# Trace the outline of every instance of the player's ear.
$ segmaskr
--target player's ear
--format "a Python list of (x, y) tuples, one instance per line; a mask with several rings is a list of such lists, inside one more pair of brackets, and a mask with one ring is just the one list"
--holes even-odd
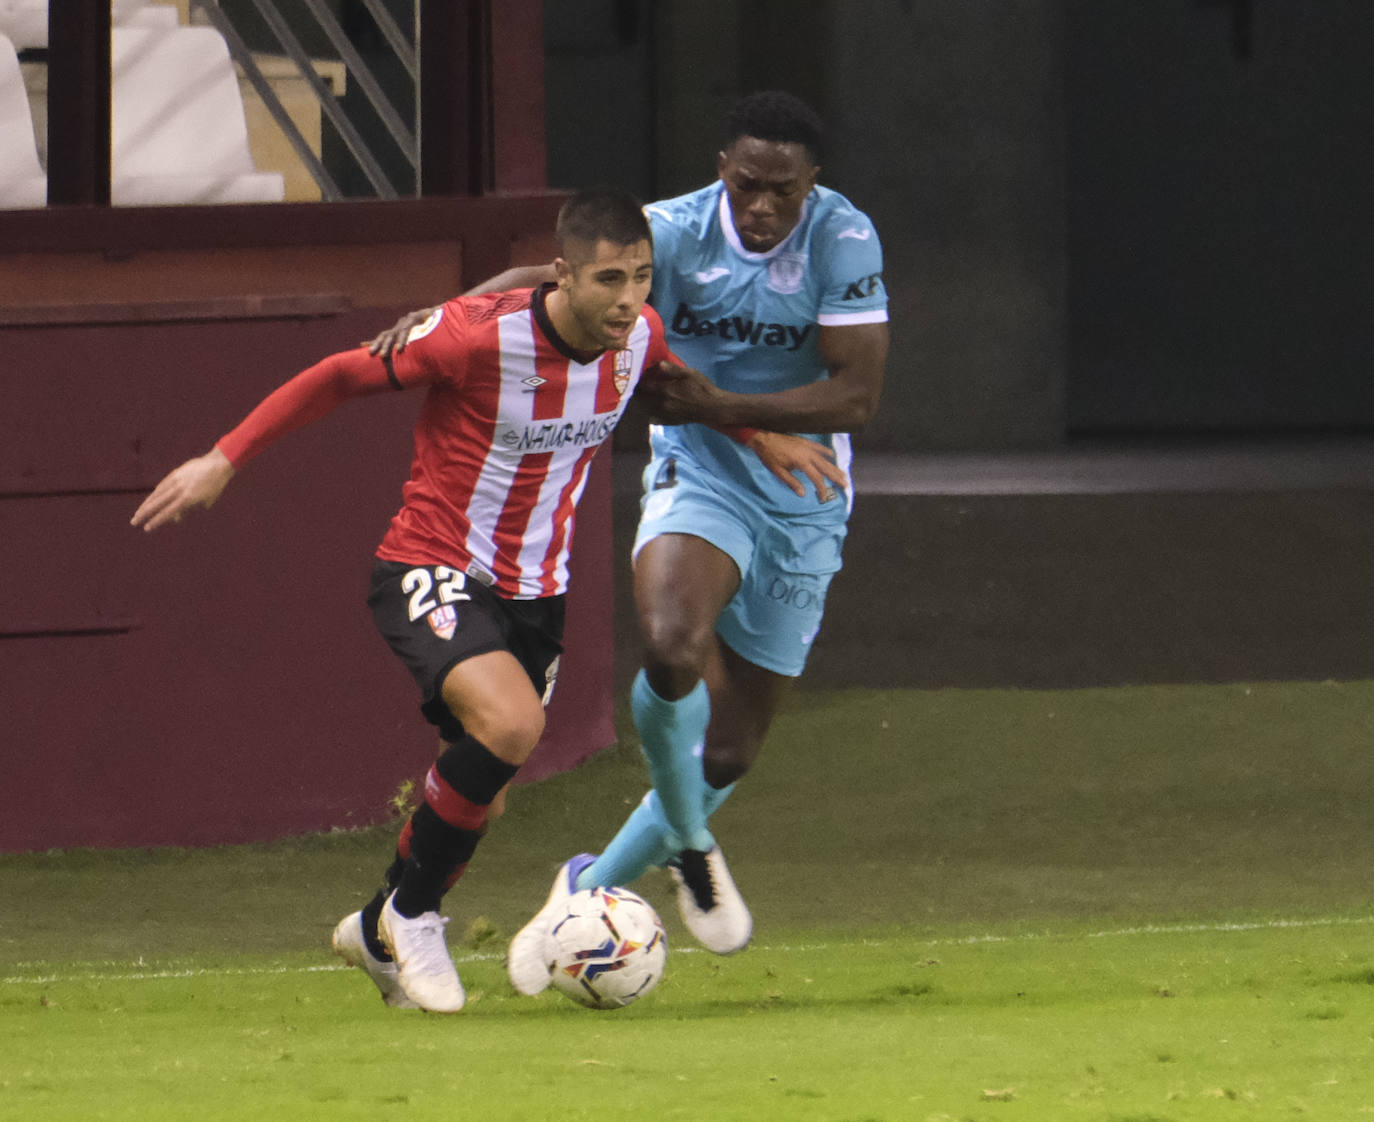
[(574, 273), (574, 267), (564, 257), (557, 257), (554, 261), (555, 276), (559, 289), (566, 289), (571, 285)]
[(727, 152), (721, 150), (717, 156), (717, 170), (718, 178), (723, 180), (725, 177), (728, 160)]

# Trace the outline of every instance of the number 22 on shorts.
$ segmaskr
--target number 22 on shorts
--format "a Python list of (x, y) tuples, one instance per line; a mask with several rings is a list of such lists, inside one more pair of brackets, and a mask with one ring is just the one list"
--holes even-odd
[[(466, 575), (447, 566), (440, 565), (433, 568), (414, 568), (405, 573), (401, 583), (402, 591), (409, 594), (409, 621), (415, 622), (441, 605), (445, 606), (472, 599), (465, 591)], [(437, 599), (430, 593), (436, 593)]]

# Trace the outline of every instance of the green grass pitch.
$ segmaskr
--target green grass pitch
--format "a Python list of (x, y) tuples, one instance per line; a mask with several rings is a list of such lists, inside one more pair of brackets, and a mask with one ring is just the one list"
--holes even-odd
[(340, 968), (327, 952), (331, 925), (367, 895), (389, 852), (392, 830), (380, 829), (209, 851), (70, 852), (0, 857), (0, 1119), (741, 1119), (1106, 1122), (1374, 1117), (1374, 917), (1370, 905), (1373, 682), (1158, 687), (1072, 691), (853, 691), (800, 694), (777, 725), (762, 764), (715, 821), (756, 919), (756, 944), (727, 960), (692, 949), (658, 875), (636, 885), (663, 913), (673, 947), (664, 984), (631, 1009), (597, 1014), (554, 995), (516, 997), (500, 964), (504, 939), (540, 903), (560, 859), (602, 841), (640, 792), (643, 773), (632, 745), (609, 751), (575, 773), (520, 791), (450, 902), (450, 939), (471, 998), (465, 1012), (449, 1018), (385, 1009), (361, 974)]

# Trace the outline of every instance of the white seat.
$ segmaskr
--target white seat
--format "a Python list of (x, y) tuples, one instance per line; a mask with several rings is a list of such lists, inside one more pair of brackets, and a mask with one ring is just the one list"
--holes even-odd
[(48, 46), (48, 0), (0, 0), (0, 33), (6, 36), (16, 49), (40, 48)]
[(112, 13), (112, 26), (129, 26), (171, 28), (179, 26), (179, 14), (176, 8), (168, 4), (148, 3), (143, 0), (137, 0), (136, 6), (122, 16), (116, 11)]
[(151, 28), (128, 26), (112, 28), (111, 155), (111, 200), (114, 205), (147, 205), (281, 201), (286, 193), (281, 173), (257, 171), (252, 159), (237, 76), (223, 37), (212, 27)]
[[(43, 48), (48, 47), (48, 0), (0, 0), (0, 33), (8, 37), (18, 49)], [(149, 5), (149, 0), (111, 0), (111, 23), (117, 25), (132, 19), (141, 19), (140, 11)], [(175, 7), (164, 9), (171, 14), (174, 22), (178, 19)]]
[(46, 206), (47, 182), (38, 155), (29, 102), (14, 43), (6, 36), (0, 34), (0, 208), (11, 209)]

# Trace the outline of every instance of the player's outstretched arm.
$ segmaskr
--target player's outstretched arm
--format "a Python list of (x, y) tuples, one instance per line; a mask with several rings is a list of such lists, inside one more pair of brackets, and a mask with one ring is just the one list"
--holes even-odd
[(323, 417), (345, 400), (421, 383), (426, 376), (422, 367), (398, 377), (383, 363), (359, 349), (331, 355), (296, 375), (262, 400), (237, 427), (220, 439), (208, 454), (188, 461), (168, 474), (137, 509), (130, 524), (148, 531), (179, 520), (191, 508), (212, 506), (239, 467), (286, 434)]
[(187, 512), (197, 507), (209, 509), (219, 497), (235, 473), (235, 469), (221, 450), (217, 446), (206, 454), (187, 461), (166, 475), (140, 505), (131, 519), (131, 525), (150, 532), (168, 523), (179, 522)]

